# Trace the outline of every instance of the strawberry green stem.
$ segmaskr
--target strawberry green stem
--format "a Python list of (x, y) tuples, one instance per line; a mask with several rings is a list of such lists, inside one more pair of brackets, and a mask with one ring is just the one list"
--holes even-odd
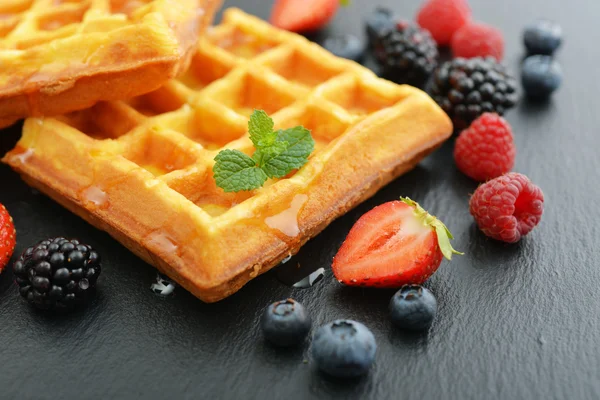
[(440, 249), (445, 258), (451, 260), (453, 254), (464, 255), (464, 253), (458, 251), (453, 248), (450, 242), (453, 236), (444, 223), (434, 216), (430, 214), (416, 202), (407, 197), (401, 197), (400, 200), (406, 204), (414, 208), (415, 215), (424, 225), (429, 226), (435, 230)]

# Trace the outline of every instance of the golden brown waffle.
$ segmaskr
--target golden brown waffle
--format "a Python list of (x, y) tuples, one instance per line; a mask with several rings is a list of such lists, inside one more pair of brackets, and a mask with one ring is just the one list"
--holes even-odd
[[(22, 140), (4, 159), (28, 182), (101, 229), (106, 230), (127, 247), (207, 303), (230, 296), (251, 279), (273, 267), (340, 216), (417, 163), (452, 134), (451, 121), (429, 96), (414, 87), (393, 85), (355, 63), (337, 58), (298, 35), (280, 31), (238, 10), (232, 8), (225, 13), (224, 22), (201, 40), (188, 73), (181, 80), (172, 81), (157, 91), (128, 102), (101, 103), (90, 109), (56, 119), (27, 119)], [(276, 129), (302, 125), (311, 130), (317, 146), (305, 167), (283, 179), (267, 181), (264, 187), (251, 192), (225, 193), (214, 184), (212, 168), (216, 154), (223, 148), (238, 149), (251, 155), (253, 149), (247, 133), (247, 121), (253, 108), (264, 109), (274, 118)]]
[(191, 54), (200, 32), (209, 25), (221, 0), (0, 0), (0, 128), (24, 117), (56, 115), (88, 107), (100, 100), (121, 100), (152, 91), (188, 67)]

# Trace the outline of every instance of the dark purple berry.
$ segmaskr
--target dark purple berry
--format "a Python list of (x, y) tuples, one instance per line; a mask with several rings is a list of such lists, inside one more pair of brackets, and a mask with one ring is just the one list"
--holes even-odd
[(25, 298), (28, 302), (41, 309), (67, 310), (83, 302), (87, 294), (94, 288), (101, 270), (100, 257), (91, 247), (83, 244), (76, 240), (68, 240), (64, 238), (55, 238), (42, 241), (36, 245), (25, 250), (15, 263), (13, 268), (20, 295)]

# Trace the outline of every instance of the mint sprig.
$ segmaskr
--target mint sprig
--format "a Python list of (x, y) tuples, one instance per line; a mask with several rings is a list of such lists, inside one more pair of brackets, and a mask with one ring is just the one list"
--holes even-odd
[(274, 122), (263, 110), (255, 110), (251, 116), (248, 125), (250, 138), (256, 150), (251, 157), (238, 150), (222, 150), (215, 158), (215, 164), (213, 168), (215, 183), (226, 192), (235, 192), (251, 190), (261, 187), (268, 178), (281, 178), (306, 164), (315, 144), (309, 130), (301, 126), (274, 131)]

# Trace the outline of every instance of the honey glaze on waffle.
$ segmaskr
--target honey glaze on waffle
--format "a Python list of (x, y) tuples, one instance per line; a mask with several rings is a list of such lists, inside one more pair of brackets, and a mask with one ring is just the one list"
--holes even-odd
[(295, 237), (299, 235), (300, 231), (298, 224), (298, 215), (301, 208), (308, 199), (307, 194), (298, 194), (295, 195), (289, 208), (278, 214), (265, 218), (264, 223), (271, 228), (279, 230), (284, 234), (290, 237)]
[(106, 192), (97, 186), (93, 185), (83, 190), (80, 196), (83, 202), (88, 202), (92, 204), (97, 207), (102, 207), (108, 205), (108, 196)]
[[(452, 128), (449, 119), (427, 95), (417, 89), (378, 79), (372, 72), (352, 62), (338, 58), (297, 35), (277, 29), (238, 10), (226, 10), (222, 24), (211, 29), (199, 42), (189, 70), (180, 79), (172, 80), (154, 92), (125, 101), (99, 103), (89, 109), (46, 120), (41, 126), (28, 119), (19, 145), (4, 160), (57, 198), (70, 201), (71, 207), (87, 216), (131, 249), (206, 302), (220, 300), (238, 290), (245, 282), (279, 263), (331, 222), (395, 177), (409, 169), (450, 135)], [(316, 146), (305, 166), (281, 179), (268, 179), (264, 186), (252, 191), (225, 193), (213, 180), (214, 157), (223, 149), (236, 149), (250, 156), (255, 150), (247, 132), (248, 117), (255, 108), (267, 111), (278, 130), (301, 125), (310, 130)], [(43, 149), (43, 167), (38, 167), (37, 150), (32, 157), (35, 163), (20, 163), (16, 158), (29, 148)]]

